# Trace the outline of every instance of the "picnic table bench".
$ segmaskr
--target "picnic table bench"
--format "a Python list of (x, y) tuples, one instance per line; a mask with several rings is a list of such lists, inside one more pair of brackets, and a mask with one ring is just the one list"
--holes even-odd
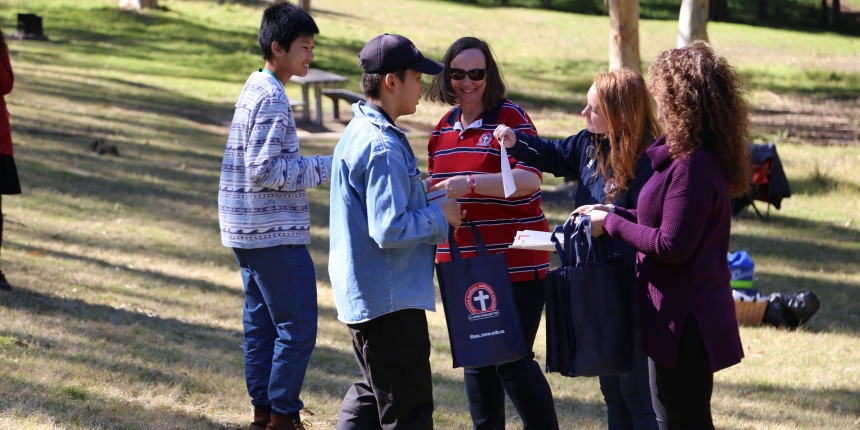
[(310, 123), (309, 98), (309, 91), (310, 87), (314, 87), (315, 105), (315, 124), (319, 126), (323, 124), (321, 99), (323, 87), (339, 83), (347, 82), (348, 78), (343, 76), (317, 69), (310, 68), (306, 76), (292, 76), (290, 80), (302, 86), (303, 104), (303, 120)]
[(339, 113), (339, 105), (338, 101), (342, 99), (351, 104), (367, 100), (363, 95), (355, 92), (344, 89), (325, 89), (321, 91), (323, 95), (331, 99), (333, 103), (333, 117), (336, 119), (340, 118)]

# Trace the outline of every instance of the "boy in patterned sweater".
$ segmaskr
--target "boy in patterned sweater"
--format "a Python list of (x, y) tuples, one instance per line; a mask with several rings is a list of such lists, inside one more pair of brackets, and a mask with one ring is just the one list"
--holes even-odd
[(330, 181), (331, 156), (300, 156), (294, 117), (283, 87), (293, 75), (306, 76), (313, 56), (314, 35), (320, 33), (312, 17), (293, 4), (283, 3), (265, 9), (258, 37), (266, 66), (250, 75), (237, 102), (223, 161), (218, 196), (218, 214), (223, 245), (232, 248), (243, 278), (245, 294), (243, 315), (244, 333), (244, 355), (246, 382), (255, 414), (250, 430), (304, 429), (299, 415), (303, 405), (299, 397), (308, 362), (316, 340), (318, 314), (314, 266), (306, 246), (310, 241), (310, 218), (305, 190)]

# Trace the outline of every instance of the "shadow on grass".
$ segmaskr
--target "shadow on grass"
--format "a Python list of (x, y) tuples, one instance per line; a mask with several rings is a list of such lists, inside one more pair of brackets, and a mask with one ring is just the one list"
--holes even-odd
[[(55, 97), (76, 105), (87, 105), (95, 107), (112, 107), (134, 112), (150, 112), (155, 114), (184, 119), (203, 124), (223, 125), (220, 118), (232, 118), (233, 106), (227, 103), (212, 103), (177, 92), (146, 86), (133, 81), (106, 77), (98, 77), (81, 73), (68, 73), (68, 75), (79, 79), (66, 79), (62, 81), (55, 81), (24, 75), (19, 84), (27, 85), (29, 91), (41, 95)], [(151, 127), (161, 132), (176, 135), (183, 135), (200, 131), (192, 128), (163, 123), (157, 124), (149, 124), (136, 120), (129, 120), (95, 115), (88, 117), (108, 122), (115, 122), (117, 126), (128, 126)], [(76, 128), (73, 124), (69, 124), (71, 131)], [(129, 134), (125, 131), (121, 134)]]
[(3, 391), (11, 394), (0, 405), (0, 409), (6, 418), (19, 419), (34, 415), (47, 415), (55, 425), (65, 428), (83, 427), (88, 428), (150, 429), (154, 428), (189, 429), (238, 429), (242, 427), (222, 422), (213, 421), (201, 414), (195, 414), (164, 406), (152, 406), (143, 401), (128, 400), (105, 396), (83, 387), (71, 383), (61, 386), (43, 384), (22, 374), (14, 374), (3, 379), (5, 387)]
[[(823, 414), (847, 417), (860, 417), (860, 391), (855, 389), (835, 388), (813, 388), (781, 386), (769, 383), (728, 383), (719, 381), (714, 383), (714, 392), (726, 391), (729, 396), (741, 396), (755, 404), (771, 403), (774, 407), (770, 408), (762, 406), (765, 410), (777, 411), (781, 414), (775, 417), (759, 415), (753, 410), (738, 409), (722, 411), (724, 413), (739, 418), (750, 428), (765, 428), (772, 427), (776, 423), (788, 423), (800, 421), (801, 416), (794, 416), (797, 409)], [(790, 404), (790, 409), (785, 408)]]
[(790, 186), (793, 194), (798, 195), (820, 195), (829, 193), (839, 189), (854, 189), (860, 191), (860, 188), (854, 183), (829, 176), (817, 167), (814, 167), (809, 176), (801, 179), (792, 179)]
[[(10, 249), (14, 249), (29, 253), (34, 252), (39, 253), (40, 257), (52, 257), (62, 260), (76, 261), (87, 265), (91, 268), (98, 268), (106, 270), (121, 270), (167, 286), (189, 286), (197, 289), (203, 293), (209, 294), (214, 293), (222, 293), (233, 296), (244, 297), (244, 291), (228, 288), (224, 288), (200, 279), (180, 277), (149, 270), (142, 270), (125, 266), (117, 266), (101, 259), (35, 247), (14, 242), (7, 239), (3, 243)], [(59, 239), (64, 243), (78, 244), (93, 247), (94, 245), (85, 240), (65, 236)], [(102, 244), (98, 248), (109, 250), (113, 247)], [(133, 251), (120, 246), (114, 249)], [(40, 234), (30, 234), (36, 237)]]

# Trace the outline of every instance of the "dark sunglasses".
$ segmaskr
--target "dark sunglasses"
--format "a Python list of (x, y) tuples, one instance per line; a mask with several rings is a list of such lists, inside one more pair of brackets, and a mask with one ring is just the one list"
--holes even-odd
[(465, 79), (467, 75), (471, 81), (480, 81), (484, 79), (486, 75), (486, 69), (472, 69), (467, 71), (459, 68), (450, 68), (448, 71), (448, 77), (452, 80), (457, 80), (457, 81)]

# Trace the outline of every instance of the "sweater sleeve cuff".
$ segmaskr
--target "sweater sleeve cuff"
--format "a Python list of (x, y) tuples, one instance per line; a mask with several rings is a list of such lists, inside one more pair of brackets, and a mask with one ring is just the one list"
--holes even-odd
[(604, 218), (602, 227), (605, 233), (614, 238), (617, 238), (618, 227), (618, 223), (625, 221), (619, 212), (626, 211), (621, 208), (616, 208), (616, 213), (608, 213)]

